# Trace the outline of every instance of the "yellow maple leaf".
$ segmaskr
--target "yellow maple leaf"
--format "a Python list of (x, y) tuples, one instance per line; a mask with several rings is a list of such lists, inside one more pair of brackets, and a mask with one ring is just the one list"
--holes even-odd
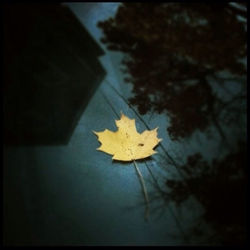
[(157, 137), (157, 128), (150, 130), (146, 130), (140, 134), (137, 132), (135, 124), (135, 119), (131, 119), (126, 116), (122, 112), (120, 120), (115, 120), (118, 130), (115, 132), (106, 129), (102, 132), (97, 132), (93, 131), (98, 137), (99, 142), (103, 144), (96, 150), (102, 151), (111, 155), (113, 155), (112, 159), (116, 160), (125, 161), (133, 161), (137, 159), (142, 159), (151, 156), (157, 152), (152, 149), (162, 140)]

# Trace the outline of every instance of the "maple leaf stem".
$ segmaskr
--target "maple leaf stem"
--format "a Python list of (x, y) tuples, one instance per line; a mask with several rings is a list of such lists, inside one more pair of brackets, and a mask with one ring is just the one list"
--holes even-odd
[(149, 199), (146, 187), (143, 176), (142, 175), (137, 165), (135, 160), (133, 160), (134, 165), (140, 180), (141, 185), (142, 187), (145, 200), (146, 205), (145, 212), (145, 219), (148, 220), (149, 214)]

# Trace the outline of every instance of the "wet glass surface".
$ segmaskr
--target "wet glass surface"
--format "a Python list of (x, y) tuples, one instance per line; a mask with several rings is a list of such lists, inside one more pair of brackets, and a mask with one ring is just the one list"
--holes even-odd
[[(62, 5), (6, 5), (4, 13), (4, 197), (4, 244), (9, 245), (210, 245), (244, 245), (246, 241), (246, 27), (246, 7), (244, 3), (205, 4), (163, 3), (159, 4), (133, 3), (69, 3)], [(120, 119), (121, 112), (135, 121), (138, 133), (158, 127), (158, 137), (163, 139), (155, 149), (158, 153), (136, 162), (145, 182), (149, 199), (149, 219), (145, 220), (144, 215), (146, 204), (140, 180), (132, 162), (123, 162), (112, 160), (112, 156), (96, 150), (100, 145), (93, 131), (116, 130), (115, 121)]]

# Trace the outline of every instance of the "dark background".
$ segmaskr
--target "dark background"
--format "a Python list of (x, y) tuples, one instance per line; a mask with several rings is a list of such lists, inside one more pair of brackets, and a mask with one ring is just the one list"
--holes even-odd
[[(4, 215), (3, 236), (5, 246), (36, 245), (220, 245), (227, 246), (246, 244), (246, 7), (245, 3), (235, 4), (144, 4), (94, 3), (70, 3), (66, 4), (3, 4), (4, 127), (3, 202)], [(137, 163), (146, 183), (150, 200), (150, 221), (144, 221), (144, 200), (139, 180), (132, 164), (112, 161), (111, 156), (95, 150), (100, 145), (92, 131), (116, 130), (115, 119), (119, 119), (121, 111), (130, 118), (135, 118), (138, 131), (159, 127), (158, 134), (163, 140), (156, 149), (158, 154)], [(192, 25), (185, 20), (186, 16), (193, 17)]]

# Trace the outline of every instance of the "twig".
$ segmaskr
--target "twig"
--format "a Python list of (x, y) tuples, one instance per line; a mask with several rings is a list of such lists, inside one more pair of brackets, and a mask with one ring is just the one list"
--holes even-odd
[[(142, 175), (135, 161), (133, 161), (134, 165), (136, 170), (142, 186), (144, 196), (146, 205), (145, 214), (145, 219), (148, 220), (149, 214), (149, 200), (147, 191), (143, 176)], [(119, 116), (117, 112), (115, 110), (113, 106), (108, 100), (108, 99), (102, 91), (102, 96), (103, 96), (105, 100), (111, 108), (112, 110), (119, 119)]]
[(146, 204), (145, 213), (145, 219), (148, 220), (149, 214), (149, 200), (147, 191), (143, 176), (142, 175), (134, 159), (133, 161), (134, 165), (137, 172), (138, 176), (140, 180), (141, 185), (142, 187), (145, 200), (145, 206)]
[(106, 96), (103, 92), (104, 91), (100, 90), (103, 97), (110, 107), (118, 119), (119, 119), (119, 114), (118, 114), (113, 106)]

